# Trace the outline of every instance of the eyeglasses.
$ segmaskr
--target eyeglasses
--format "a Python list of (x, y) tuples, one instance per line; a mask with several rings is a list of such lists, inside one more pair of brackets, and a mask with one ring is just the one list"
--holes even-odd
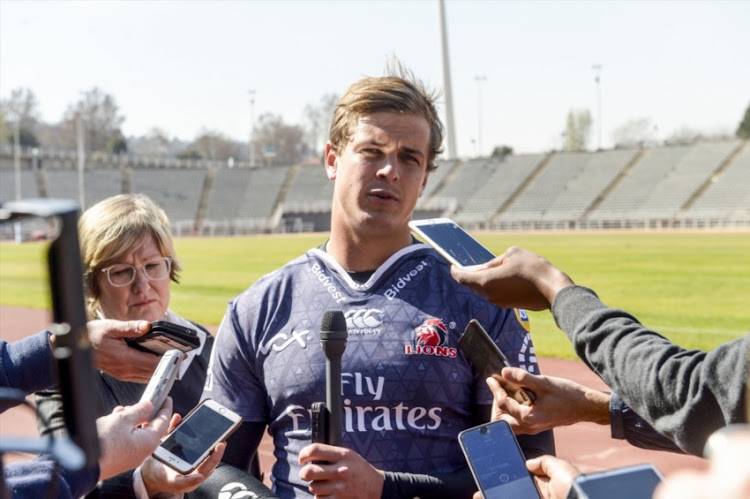
[(145, 276), (150, 280), (156, 281), (165, 279), (170, 276), (172, 257), (162, 257), (138, 266), (134, 266), (129, 264), (118, 264), (112, 265), (101, 270), (105, 273), (110, 284), (115, 287), (123, 287), (131, 284), (135, 279), (137, 267), (141, 268)]

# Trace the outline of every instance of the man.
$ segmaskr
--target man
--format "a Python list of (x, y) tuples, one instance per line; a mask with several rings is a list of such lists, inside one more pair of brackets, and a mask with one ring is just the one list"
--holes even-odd
[[(475, 488), (456, 439), (458, 431), (488, 419), (492, 396), (480, 375), (456, 348), (457, 340), (469, 320), (476, 317), (510, 358), (530, 371), (539, 372), (523, 314), (498, 308), (458, 285), (450, 276), (448, 263), (428, 246), (414, 243), (407, 224), (441, 149), (443, 130), (431, 97), (418, 82), (396, 76), (362, 79), (351, 86), (341, 98), (334, 114), (324, 160), (328, 178), (334, 181), (330, 241), (264, 277), (231, 302), (218, 332), (204, 394), (242, 414), (244, 424), (229, 440), (225, 460), (244, 469), (267, 425), (274, 440), (276, 461), (271, 474), (275, 492), (282, 497), (332, 494), (338, 497), (469, 497)], [(327, 310), (343, 310), (348, 318), (348, 343), (342, 359), (342, 447), (310, 443), (310, 408), (313, 402), (325, 400), (325, 358), (317, 338), (321, 317)], [(551, 432), (520, 438), (528, 457), (555, 451)]]
[[(469, 270), (452, 268), (452, 273), (457, 280), (499, 306), (521, 306), (535, 311), (550, 308), (557, 324), (569, 337), (579, 357), (641, 417), (657, 431), (670, 439), (686, 452), (696, 455), (702, 455), (706, 441), (712, 433), (730, 424), (748, 422), (747, 399), (747, 382), (750, 369), (750, 335), (720, 345), (710, 352), (684, 349), (640, 324), (636, 318), (624, 311), (610, 308), (603, 304), (592, 290), (574, 284), (569, 276), (542, 257), (515, 246), (485, 265)], [(543, 414), (537, 411), (536, 418), (548, 418), (543, 427), (555, 426), (558, 415), (550, 411)], [(503, 369), (504, 378), (518, 378), (509, 370)], [(523, 415), (517, 412), (516, 417), (523, 419)]]

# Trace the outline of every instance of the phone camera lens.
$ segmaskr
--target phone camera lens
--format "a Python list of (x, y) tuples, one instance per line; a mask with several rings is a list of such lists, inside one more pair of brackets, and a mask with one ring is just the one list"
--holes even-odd
[(479, 433), (482, 435), (484, 435), (488, 432), (488, 428), (485, 426), (484, 426), (479, 429)]

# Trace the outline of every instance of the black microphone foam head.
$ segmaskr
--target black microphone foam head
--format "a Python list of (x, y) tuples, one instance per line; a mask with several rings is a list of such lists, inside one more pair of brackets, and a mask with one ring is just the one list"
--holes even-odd
[(343, 312), (339, 310), (334, 311), (326, 311), (323, 315), (321, 321), (321, 331), (337, 331), (346, 330), (346, 320)]

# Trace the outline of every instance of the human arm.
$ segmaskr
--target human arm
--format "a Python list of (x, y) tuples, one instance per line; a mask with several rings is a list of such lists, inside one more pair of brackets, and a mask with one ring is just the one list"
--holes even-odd
[(747, 421), (745, 388), (748, 374), (748, 354), (750, 350), (750, 333), (739, 339), (721, 345), (709, 352), (685, 349), (643, 326), (630, 313), (608, 307), (602, 303), (593, 291), (579, 286), (571, 286), (559, 291), (553, 303), (552, 312), (557, 324), (570, 338), (577, 353), (591, 369), (639, 415), (653, 426), (656, 431), (668, 437), (689, 454), (701, 455), (708, 436), (714, 431), (728, 424)]
[[(21, 390), (27, 394), (52, 386), (55, 382), (56, 377), (51, 346), (48, 331), (43, 331), (11, 343), (0, 339), (0, 387), (15, 388)], [(17, 401), (0, 400), (0, 413), (17, 404)]]
[(563, 272), (543, 257), (518, 247), (512, 247), (488, 263), (468, 268), (451, 267), (451, 274), (460, 283), (467, 286), (473, 291), (501, 308), (519, 308), (538, 311), (548, 309), (559, 291), (573, 284), (572, 280)]

